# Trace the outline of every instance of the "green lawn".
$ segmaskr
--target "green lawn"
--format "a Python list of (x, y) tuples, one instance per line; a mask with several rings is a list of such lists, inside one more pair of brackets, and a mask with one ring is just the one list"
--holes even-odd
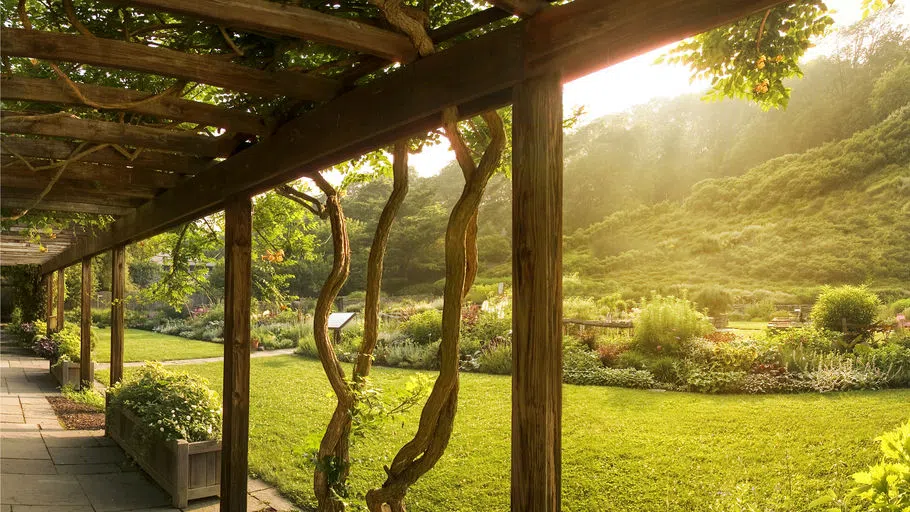
[[(126, 329), (124, 344), (124, 362), (154, 360), (158, 361), (215, 357), (223, 355), (223, 345), (209, 342), (194, 340), (137, 329)], [(96, 328), (97, 339), (93, 353), (93, 359), (97, 362), (110, 362), (110, 328)]]
[[(910, 390), (767, 396), (717, 396), (566, 385), (564, 391), (563, 464), (564, 511), (710, 511), (753, 510), (736, 506), (739, 501), (756, 506), (754, 510), (803, 510), (805, 505), (830, 487), (843, 492), (852, 474), (880, 458), (875, 437), (910, 417)], [(466, 374), (463, 378), (454, 435), (444, 459), (409, 493), (409, 511), (508, 511), (510, 452), (510, 377)], [(301, 505), (312, 502), (312, 468), (305, 460), (306, 447), (320, 437), (334, 404), (319, 362), (294, 356), (280, 356), (252, 360), (250, 465), (252, 473), (278, 486)], [(351, 482), (355, 495), (382, 482), (382, 467), (413, 433), (419, 411), (415, 410), (354, 446)], [(403, 385), (413, 373), (409, 370), (378, 368), (373, 373), (376, 385), (389, 390)], [(176, 367), (207, 379), (220, 393), (222, 369), (221, 363)]]
[(764, 330), (767, 326), (769, 322), (753, 321), (730, 321), (727, 327), (731, 329), (740, 330)]

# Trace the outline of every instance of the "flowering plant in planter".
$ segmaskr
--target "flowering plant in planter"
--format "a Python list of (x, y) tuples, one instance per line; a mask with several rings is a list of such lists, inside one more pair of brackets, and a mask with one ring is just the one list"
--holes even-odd
[(158, 363), (146, 363), (140, 371), (111, 388), (108, 393), (109, 401), (108, 416), (115, 407), (127, 410), (137, 417), (139, 422), (133, 436), (139, 445), (149, 447), (158, 441), (169, 441), (181, 439), (191, 442), (220, 439), (222, 422), (221, 399), (201, 379), (168, 370)]

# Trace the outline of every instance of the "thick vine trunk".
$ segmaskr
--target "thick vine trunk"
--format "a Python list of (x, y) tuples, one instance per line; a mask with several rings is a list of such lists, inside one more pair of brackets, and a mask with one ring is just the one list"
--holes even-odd
[(370, 250), (368, 261), (364, 315), (364, 334), (354, 371), (353, 382), (358, 386), (369, 374), (372, 363), (372, 356), (378, 339), (379, 317), (379, 304), (385, 252), (390, 232), (396, 215), (408, 191), (408, 149), (406, 140), (401, 140), (395, 144), (393, 152), (393, 189), (380, 215)]
[(314, 490), (320, 512), (339, 512), (345, 509), (335, 490), (342, 488), (348, 473), (350, 462), (349, 454), (350, 412), (353, 405), (354, 396), (329, 338), (328, 319), (335, 298), (348, 277), (350, 269), (350, 250), (345, 218), (336, 191), (318, 173), (314, 179), (326, 196), (325, 211), (329, 218), (333, 237), (333, 263), (331, 271), (324, 284), (317, 301), (314, 316), (314, 338), (322, 365), (337, 399), (337, 405), (319, 447), (314, 478)]
[[(505, 144), (505, 135), (501, 119), (494, 111), (482, 114), (491, 131), (492, 139), (481, 160), (480, 165), (475, 166), (472, 158), (463, 159), (463, 151), (466, 147), (457, 130), (457, 111), (448, 108), (443, 114), (447, 134), (463, 168), (466, 181), (463, 191), (449, 218), (445, 240), (446, 275), (442, 323), (443, 331), (440, 355), (440, 374), (422, 411), (418, 430), (413, 439), (402, 447), (387, 470), (387, 478), (382, 487), (368, 491), (366, 498), (370, 512), (382, 512), (385, 504), (394, 512), (405, 511), (404, 499), (409, 487), (434, 466), (444, 452), (450, 439), (456, 413), (459, 384), (459, 349), (462, 300), (476, 274), (476, 214), (488, 180), (497, 166)], [(475, 268), (473, 275), (468, 271), (473, 257)], [(473, 246), (473, 256), (469, 252)]]

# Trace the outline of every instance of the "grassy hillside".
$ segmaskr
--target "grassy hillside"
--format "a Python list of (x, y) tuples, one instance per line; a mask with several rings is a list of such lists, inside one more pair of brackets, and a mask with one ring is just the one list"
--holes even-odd
[(910, 105), (906, 105), (880, 123), (849, 138), (800, 153), (776, 158), (756, 167), (742, 176), (705, 180), (696, 185), (687, 199), (616, 213), (567, 239), (566, 270), (588, 279), (605, 279), (621, 290), (642, 292), (677, 285), (718, 284), (746, 289), (767, 288), (791, 291), (838, 283), (868, 283), (880, 289), (905, 290), (910, 288)]

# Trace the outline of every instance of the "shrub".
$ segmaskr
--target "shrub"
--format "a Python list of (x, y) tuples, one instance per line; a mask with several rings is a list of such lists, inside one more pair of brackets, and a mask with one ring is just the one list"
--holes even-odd
[(574, 369), (564, 368), (563, 381), (568, 384), (583, 385), (611, 386), (631, 388), (648, 389), (653, 388), (656, 384), (652, 374), (647, 371), (631, 369), (620, 369), (598, 367), (584, 369)]
[(694, 298), (694, 302), (698, 304), (701, 308), (705, 309), (713, 316), (717, 316), (726, 313), (733, 302), (733, 297), (730, 292), (719, 286), (709, 286), (698, 291)]
[[(40, 334), (35, 337), (32, 349), (40, 356), (55, 361), (59, 359), (63, 359), (74, 362), (79, 362), (81, 357), (81, 328), (73, 324), (64, 324), (64, 328), (60, 331), (52, 333), (50, 337)], [(90, 339), (91, 347), (94, 348), (96, 337), (94, 329), (90, 330)], [(47, 332), (42, 324), (40, 332)]]
[(409, 341), (393, 345), (389, 348), (389, 352), (386, 358), (389, 365), (397, 367), (421, 369), (434, 369), (438, 367), (438, 355), (440, 343), (439, 341), (426, 345), (422, 345)]
[(636, 350), (628, 350), (619, 355), (616, 359), (615, 363), (615, 367), (620, 368), (626, 368), (642, 370), (647, 368), (649, 356)]
[[(875, 321), (881, 304), (877, 296), (864, 286), (851, 286), (847, 285), (838, 287), (823, 287), (810, 316), (816, 328), (842, 332), (846, 335), (862, 335)], [(847, 325), (847, 332), (844, 332), (844, 321)]]
[(511, 339), (511, 334), (512, 322), (511, 315), (504, 315), (501, 317), (497, 314), (493, 312), (481, 312), (473, 326), (465, 330), (463, 338), (477, 343), (482, 347), (496, 340), (506, 339), (507, 340)]
[(853, 478), (856, 483), (850, 494), (862, 503), (859, 508), (863, 510), (887, 512), (910, 509), (910, 420), (895, 430), (884, 434), (879, 439), (884, 458), (880, 463), (870, 467), (867, 471), (854, 474)]
[(111, 408), (122, 408), (134, 414), (139, 420), (133, 435), (140, 445), (150, 448), (154, 442), (182, 439), (192, 442), (219, 439), (221, 434), (221, 399), (200, 379), (184, 374), (169, 371), (157, 363), (147, 363), (141, 369), (113, 387), (108, 392)]
[(92, 322), (93, 326), (102, 328), (109, 327), (111, 323), (111, 308), (92, 308), (91, 312)]
[(677, 359), (668, 356), (664, 356), (652, 360), (647, 363), (647, 370), (653, 375), (655, 379), (661, 382), (676, 384), (679, 380), (678, 369), (677, 370), (678, 363)]
[(693, 367), (686, 370), (685, 381), (689, 390), (705, 393), (735, 393), (743, 391), (744, 381), (747, 373), (743, 371), (720, 371), (708, 369), (700, 367)]
[(706, 317), (695, 309), (689, 301), (673, 297), (664, 297), (658, 296), (645, 303), (639, 316), (635, 323), (634, 343), (637, 348), (643, 352), (651, 354), (678, 354), (685, 343), (694, 337), (713, 332), (713, 327)]
[(505, 375), (511, 374), (512, 368), (512, 342), (494, 343), (481, 351), (476, 359), (477, 363), (477, 370), (484, 373), (499, 374)]
[(318, 359), (319, 357), (314, 337), (310, 334), (299, 338), (297, 348), (295, 352), (300, 355), (311, 358)]
[(437, 310), (428, 310), (412, 315), (402, 327), (402, 331), (415, 343), (421, 345), (426, 345), (434, 343), (442, 338), (442, 313)]
[(872, 364), (888, 375), (888, 385), (893, 387), (910, 386), (910, 347), (906, 347), (893, 343), (889, 343), (877, 348), (873, 348), (866, 345), (857, 346), (855, 350), (861, 362)]
[(614, 367), (618, 364), (619, 357), (628, 350), (628, 345), (617, 343), (607, 343), (603, 344), (598, 344), (597, 349), (597, 354), (600, 361), (603, 366)]
[(804, 327), (792, 328), (770, 332), (770, 339), (784, 348), (792, 349), (797, 347), (823, 353), (832, 351), (840, 336), (836, 332), (811, 326)]
[(594, 353), (587, 350), (574, 339), (569, 338), (564, 342), (563, 357), (563, 365), (564, 371), (585, 371), (603, 367)]
[(772, 301), (763, 301), (751, 304), (750, 304), (745, 307), (744, 312), (745, 316), (754, 321), (770, 321), (773, 315), (775, 306)]

